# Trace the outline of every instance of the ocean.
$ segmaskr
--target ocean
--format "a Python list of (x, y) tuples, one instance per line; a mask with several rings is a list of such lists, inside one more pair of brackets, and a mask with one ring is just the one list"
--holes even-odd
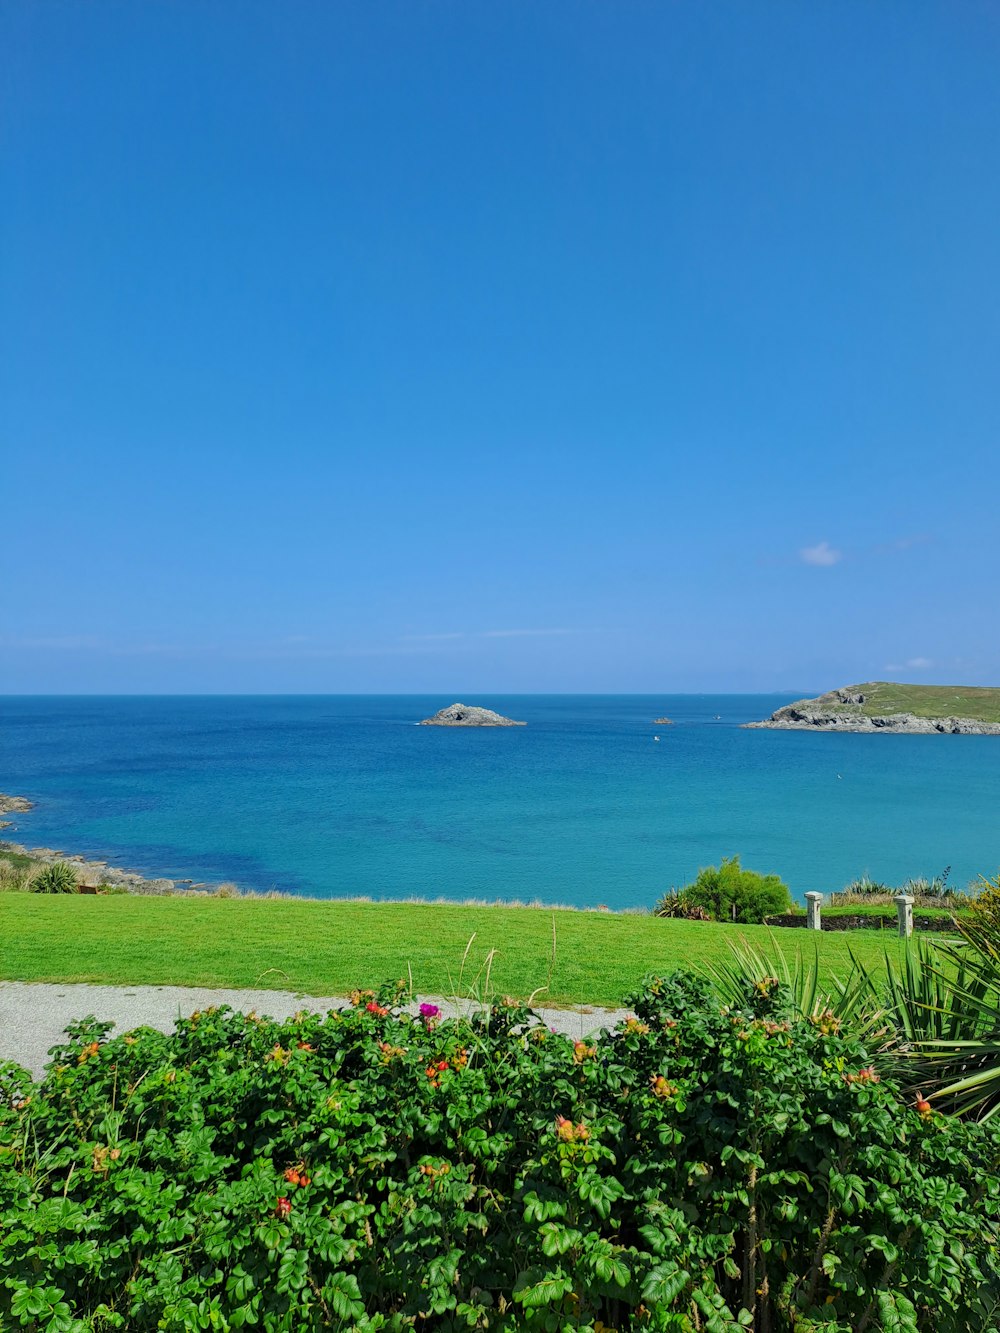
[[(688, 882), (701, 867), (738, 853), (747, 868), (780, 874), (799, 898), (808, 890), (832, 891), (864, 872), (890, 883), (951, 868), (950, 883), (960, 886), (1000, 868), (1000, 737), (811, 734), (740, 728), (790, 700), (790, 695), (475, 696), (464, 699), (527, 722), (525, 727), (498, 729), (428, 728), (414, 724), (453, 700), (443, 696), (6, 697), (0, 700), (0, 791), (30, 797), (37, 805), (0, 836), (97, 858), (143, 873), (319, 897), (502, 899), (618, 909), (650, 908), (665, 890)], [(665, 714), (675, 725), (652, 725)]]

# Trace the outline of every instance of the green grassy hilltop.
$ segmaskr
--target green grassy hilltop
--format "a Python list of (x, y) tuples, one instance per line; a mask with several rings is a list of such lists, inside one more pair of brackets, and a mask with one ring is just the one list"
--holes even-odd
[[(923, 685), (876, 681), (843, 687), (821, 695), (814, 699), (799, 701), (799, 705), (808, 704), (824, 711), (875, 717), (904, 713), (909, 713), (919, 718), (959, 717), (985, 723), (1000, 724), (1000, 688), (938, 685)], [(861, 704), (849, 701), (855, 696), (864, 696)]]
[(1000, 688), (983, 687), (905, 684), (888, 682), (872, 682), (849, 689), (865, 694), (865, 701), (860, 707), (865, 716), (874, 716), (903, 712), (909, 712), (921, 718), (952, 716), (968, 718), (983, 722), (1000, 723)]

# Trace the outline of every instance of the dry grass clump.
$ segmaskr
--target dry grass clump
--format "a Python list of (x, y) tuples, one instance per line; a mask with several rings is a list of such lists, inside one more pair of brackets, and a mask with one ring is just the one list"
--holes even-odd
[(28, 890), (37, 868), (29, 864), (20, 864), (8, 858), (0, 858), (0, 892), (23, 892)]

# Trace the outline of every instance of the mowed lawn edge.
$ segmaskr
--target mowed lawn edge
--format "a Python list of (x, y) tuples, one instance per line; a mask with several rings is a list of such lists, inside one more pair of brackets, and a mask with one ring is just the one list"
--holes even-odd
[(902, 945), (878, 932), (832, 932), (806, 937), (804, 932), (570, 910), (429, 904), (121, 896), (52, 896), (12, 893), (0, 895), (0, 979), (11, 981), (275, 989), (310, 995), (339, 995), (399, 978), (411, 979), (416, 993), (466, 997), (488, 991), (525, 998), (535, 992), (538, 1005), (618, 1005), (647, 973), (683, 968), (697, 970), (732, 958), (731, 945), (744, 940), (766, 948), (773, 943), (790, 961), (801, 950), (809, 960), (817, 947), (824, 976), (849, 973), (851, 951), (866, 967), (883, 974), (886, 950), (896, 955)]

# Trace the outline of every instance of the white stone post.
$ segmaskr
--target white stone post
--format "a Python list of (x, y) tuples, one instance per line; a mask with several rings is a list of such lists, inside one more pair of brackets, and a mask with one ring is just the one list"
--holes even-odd
[(821, 905), (824, 894), (815, 891), (805, 893), (807, 904), (807, 930), (821, 930)]
[(897, 908), (898, 922), (898, 933), (901, 938), (909, 938), (913, 931), (913, 906), (914, 900), (913, 896), (904, 893), (896, 894), (894, 899)]

